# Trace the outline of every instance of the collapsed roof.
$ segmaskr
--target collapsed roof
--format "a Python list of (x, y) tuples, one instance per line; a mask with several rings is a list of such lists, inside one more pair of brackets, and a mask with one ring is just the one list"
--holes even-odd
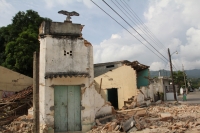
[(7, 124), (11, 122), (16, 118), (21, 115), (27, 114), (28, 112), (28, 108), (32, 107), (32, 102), (33, 88), (34, 87), (30, 86), (24, 89), (25, 90), (20, 91), (13, 95), (6, 98), (1, 99), (0, 104), (0, 126)]

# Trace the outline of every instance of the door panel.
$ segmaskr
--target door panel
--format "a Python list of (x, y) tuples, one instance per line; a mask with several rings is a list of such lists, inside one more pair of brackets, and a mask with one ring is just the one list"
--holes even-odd
[(75, 109), (74, 106), (75, 108), (74, 101), (75, 101), (74, 98), (74, 89), (71, 85), (69, 88), (68, 86), (68, 104), (69, 102), (68, 111), (68, 121), (69, 119), (68, 128), (69, 128), (68, 131), (74, 131), (74, 125), (75, 119), (74, 121), (75, 114), (74, 113)]
[(70, 131), (81, 131), (81, 103), (80, 105), (81, 97), (81, 90), (80, 86), (56, 86), (54, 91), (55, 93), (55, 113), (54, 111), (55, 119), (55, 127), (58, 127), (58, 129), (56, 128), (55, 132)]
[(54, 98), (55, 102), (54, 100), (55, 112), (53, 113), (55, 113), (54, 117), (55, 127), (55, 131), (60, 132), (66, 131), (68, 130), (67, 127), (68, 120), (67, 113), (67, 91), (66, 86), (55, 86), (54, 93)]
[(74, 95), (75, 93), (74, 99), (74, 103), (75, 107), (74, 105), (75, 110), (74, 111), (74, 117), (75, 115), (74, 119), (75, 121), (74, 125), (75, 131), (81, 131), (81, 102), (80, 104), (81, 98), (81, 90), (80, 86), (74, 86), (74, 91), (75, 91)]

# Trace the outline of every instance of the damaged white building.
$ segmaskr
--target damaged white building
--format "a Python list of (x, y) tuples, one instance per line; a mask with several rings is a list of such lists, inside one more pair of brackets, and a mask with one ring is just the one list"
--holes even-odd
[(52, 22), (48, 21), (42, 23), (39, 32), (40, 49), (39, 72), (39, 101), (40, 123), (40, 132), (44, 132), (44, 130), (51, 130), (51, 132), (57, 132), (80, 131), (85, 132), (91, 129), (91, 128), (95, 123), (95, 115), (100, 108), (105, 104), (105, 102), (95, 89), (94, 86), (93, 52), (92, 45), (82, 37), (82, 32), (83, 25), (79, 24), (75, 24), (68, 20), (61, 22)]

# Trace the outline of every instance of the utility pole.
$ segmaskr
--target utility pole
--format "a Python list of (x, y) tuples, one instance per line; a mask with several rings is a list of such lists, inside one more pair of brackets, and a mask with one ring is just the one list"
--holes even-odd
[(188, 93), (188, 91), (186, 87), (186, 81), (184, 68), (183, 63), (182, 65), (183, 73), (185, 86), (186, 92), (187, 95)]
[(171, 56), (169, 48), (168, 47), (168, 52), (170, 65), (171, 75), (172, 80), (172, 84), (174, 95), (174, 100), (176, 100), (177, 102), (176, 92), (173, 78), (173, 71), (172, 67)]

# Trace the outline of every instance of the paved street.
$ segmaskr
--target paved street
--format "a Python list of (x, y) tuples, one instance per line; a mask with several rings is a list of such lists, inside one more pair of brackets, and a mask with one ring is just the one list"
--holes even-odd
[(193, 92), (189, 92), (188, 96), (187, 94), (187, 101), (183, 101), (182, 98), (184, 96), (180, 95), (178, 97), (178, 99), (180, 103), (199, 103), (200, 105), (200, 91), (198, 90)]

